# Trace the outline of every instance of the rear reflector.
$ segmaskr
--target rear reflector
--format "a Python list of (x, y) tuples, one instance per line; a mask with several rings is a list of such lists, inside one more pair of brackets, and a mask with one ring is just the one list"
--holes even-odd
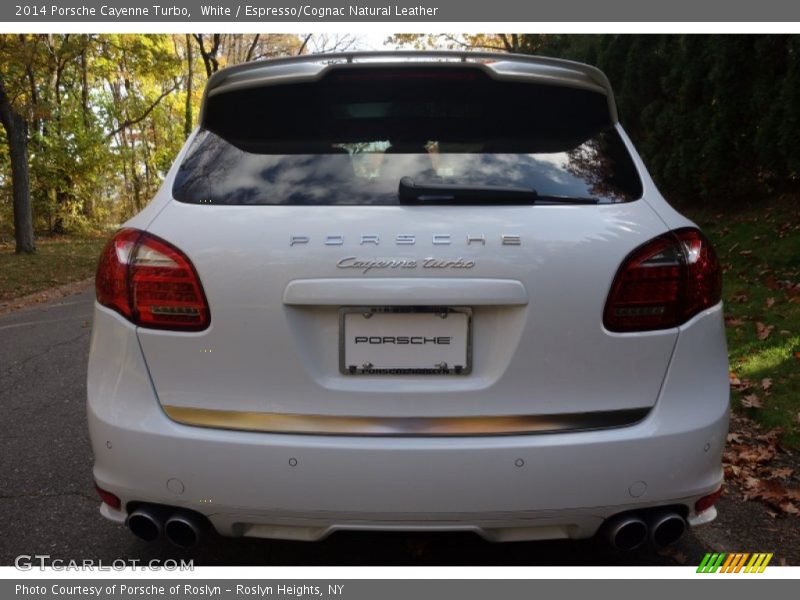
[(121, 500), (117, 496), (112, 493), (101, 488), (95, 483), (95, 488), (97, 492), (100, 496), (103, 502), (113, 509), (117, 510), (121, 510)]
[(721, 485), (716, 491), (699, 499), (695, 504), (695, 512), (699, 514), (707, 510), (712, 507), (721, 496), (723, 491), (723, 487)]
[(693, 228), (685, 228), (669, 232), (650, 241), (633, 251), (625, 260), (618, 271), (609, 294), (604, 313), (604, 325), (609, 331), (628, 332), (664, 329), (679, 326), (701, 311), (717, 304), (721, 298), (721, 269), (713, 248), (701, 232)]
[(179, 250), (167, 242), (148, 233), (132, 229), (123, 229), (112, 238), (102, 253), (96, 277), (96, 295), (99, 303), (115, 310), (136, 324), (144, 327), (175, 330), (196, 331), (206, 329), (210, 321), (209, 309), (201, 282), (190, 260)]

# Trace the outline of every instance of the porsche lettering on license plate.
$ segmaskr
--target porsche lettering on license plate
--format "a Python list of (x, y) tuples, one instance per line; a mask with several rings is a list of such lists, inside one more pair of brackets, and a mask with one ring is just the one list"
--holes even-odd
[(394, 308), (348, 307), (340, 310), (340, 370), (345, 375), (467, 375), (471, 370), (471, 309), (462, 307), (398, 307)]

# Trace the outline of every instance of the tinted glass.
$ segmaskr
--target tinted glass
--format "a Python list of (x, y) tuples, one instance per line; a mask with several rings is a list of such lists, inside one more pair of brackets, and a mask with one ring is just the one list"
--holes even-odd
[(536, 190), (540, 195), (595, 198), (602, 202), (627, 202), (641, 196), (641, 183), (628, 151), (609, 120), (605, 96), (593, 92), (560, 87), (496, 81), (473, 69), (405, 69), (375, 71), (367, 69), (335, 72), (317, 83), (267, 87), (223, 94), (208, 100), (203, 127), (180, 167), (172, 192), (178, 200), (192, 203), (225, 204), (397, 204), (399, 179), (410, 176), (417, 183), (518, 187)]

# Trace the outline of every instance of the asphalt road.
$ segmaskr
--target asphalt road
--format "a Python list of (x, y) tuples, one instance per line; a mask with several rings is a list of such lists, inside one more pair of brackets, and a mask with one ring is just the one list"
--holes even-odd
[(314, 543), (208, 537), (201, 546), (191, 551), (178, 550), (167, 542), (149, 544), (138, 540), (124, 528), (102, 519), (91, 475), (92, 460), (85, 415), (85, 379), (91, 328), (93, 290), (0, 316), (0, 550), (0, 565), (12, 565), (19, 554), (45, 554), (65, 560), (95, 559), (107, 564), (117, 559), (194, 559), (196, 565), (654, 565), (699, 564), (707, 546), (692, 532), (667, 552), (620, 553), (599, 540), (491, 544), (471, 534), (336, 533), (323, 542)]

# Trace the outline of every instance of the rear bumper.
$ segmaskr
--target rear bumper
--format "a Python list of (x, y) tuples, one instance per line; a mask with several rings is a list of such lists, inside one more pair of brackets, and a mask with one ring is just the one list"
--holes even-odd
[[(660, 398), (647, 417), (633, 426), (584, 432), (475, 437), (367, 437), (300, 435), (221, 430), (183, 425), (168, 419), (155, 397), (133, 328), (114, 314), (99, 308), (96, 313), (89, 373), (88, 416), (95, 458), (94, 476), (99, 485), (122, 498), (123, 512), (103, 507), (104, 516), (124, 521), (124, 507), (132, 502), (151, 502), (194, 509), (206, 515), (222, 535), (315, 540), (337, 530), (471, 530), (493, 540), (591, 537), (607, 517), (623, 511), (661, 505), (684, 505), (691, 525), (709, 521), (716, 515), (713, 509), (696, 516), (693, 506), (696, 499), (716, 489), (722, 481), (721, 459), (728, 423), (727, 365), (720, 385), (718, 373), (695, 373), (691, 353), (719, 349), (715, 329), (721, 327), (721, 310), (713, 309), (699, 316), (682, 331)], [(681, 354), (682, 343), (693, 351)]]

